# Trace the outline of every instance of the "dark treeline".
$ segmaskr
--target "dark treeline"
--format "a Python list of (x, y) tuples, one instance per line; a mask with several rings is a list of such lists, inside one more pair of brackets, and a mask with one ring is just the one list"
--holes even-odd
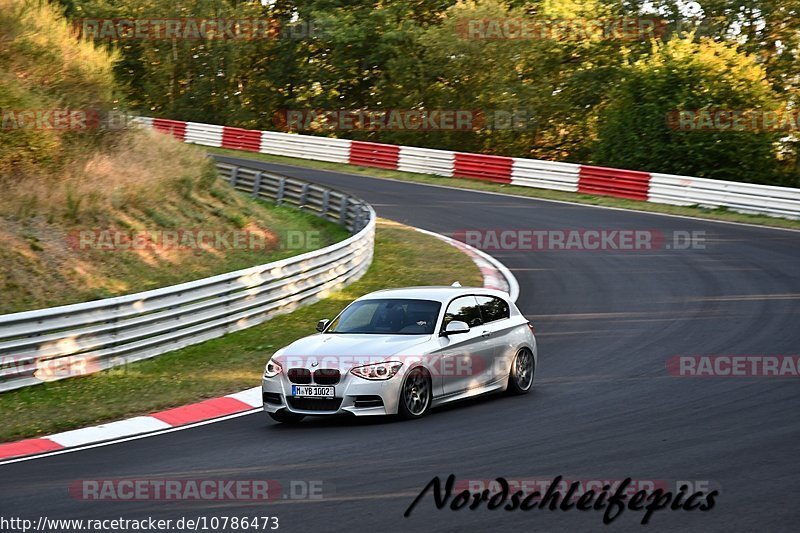
[[(697, 2), (625, 0), (458, 1), (452, 0), (283, 0), (263, 1), (205, 0), (62, 0), (65, 14), (75, 21), (94, 18), (179, 18), (270, 19), (277, 22), (272, 37), (247, 40), (197, 39), (96, 39), (119, 50), (115, 73), (126, 94), (126, 105), (141, 114), (262, 129), (281, 129), (284, 110), (480, 110), (486, 118), (482, 127), (468, 131), (373, 131), (310, 129), (309, 133), (447, 149), (579, 162), (731, 180), (800, 186), (796, 106), (800, 81), (800, 0), (701, 0)], [(580, 32), (596, 19), (657, 21), (652, 33), (638, 36)], [(493, 26), (485, 21), (572, 21), (571, 29), (513, 39), (503, 24)], [(745, 131), (718, 130), (733, 111), (748, 111)], [(786, 126), (784, 130), (769, 127), (770, 116)]]

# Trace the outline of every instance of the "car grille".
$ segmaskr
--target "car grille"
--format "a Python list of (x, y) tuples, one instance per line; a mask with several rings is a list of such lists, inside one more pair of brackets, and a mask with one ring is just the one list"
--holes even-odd
[(311, 384), (311, 374), (310, 370), (302, 368), (290, 368), (287, 372), (287, 376), (292, 383), (299, 384)]
[(281, 398), (280, 394), (276, 393), (272, 393), (264, 392), (263, 395), (263, 402), (271, 404), (281, 404)]
[[(334, 385), (339, 383), (341, 377), (339, 369), (318, 369), (313, 374), (313, 382), (320, 385)], [(312, 384), (312, 375), (310, 370), (303, 368), (290, 368), (287, 372), (287, 376), (291, 383), (298, 384)]]
[(317, 369), (313, 375), (315, 384), (326, 385), (334, 385), (338, 383), (340, 379), (340, 373), (338, 369)]
[(291, 397), (287, 397), (287, 401), (290, 407), (294, 409), (310, 411), (334, 411), (338, 410), (342, 402), (342, 398), (313, 398)]

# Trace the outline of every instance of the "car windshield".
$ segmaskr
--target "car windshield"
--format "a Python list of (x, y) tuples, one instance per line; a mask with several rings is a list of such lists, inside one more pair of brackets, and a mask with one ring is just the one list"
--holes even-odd
[(429, 335), (433, 333), (441, 306), (440, 302), (414, 299), (369, 299), (355, 302), (346, 308), (339, 317), (332, 322), (326, 333), (349, 334), (382, 334), (405, 335)]

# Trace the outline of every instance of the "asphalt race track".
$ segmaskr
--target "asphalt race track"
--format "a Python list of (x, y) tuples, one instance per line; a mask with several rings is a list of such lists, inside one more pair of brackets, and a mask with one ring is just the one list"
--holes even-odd
[[(797, 451), (800, 438), (800, 378), (689, 378), (668, 375), (667, 358), (678, 355), (798, 355), (800, 351), (800, 233), (456, 190), (263, 163), (264, 168), (348, 190), (372, 203), (380, 216), (441, 233), (475, 229), (622, 229), (705, 232), (705, 249), (638, 251), (490, 251), (516, 274), (521, 290), (518, 306), (535, 323), (541, 360), (532, 394), (520, 397), (494, 396), (439, 410), (416, 422), (308, 419), (298, 427), (277, 426), (260, 413), (173, 433), (24, 462), (0, 466), (0, 504), (4, 515), (61, 518), (171, 518), (207, 516), (278, 516), (281, 531), (312, 533), (332, 531), (545, 531), (626, 530), (796, 531), (800, 508), (794, 498), (800, 473)], [(431, 478), (453, 473), (460, 479), (526, 478), (547, 479), (560, 475), (572, 480), (687, 480), (706, 482), (722, 491), (710, 512), (659, 510), (646, 526), (639, 525), (644, 513), (627, 510), (609, 526), (603, 525), (602, 511), (505, 511), (436, 509), (429, 493), (406, 519), (402, 514)], [(286, 496), (302, 480), (321, 484), (322, 499), (280, 498), (273, 502), (91, 502), (71, 498), (67, 488), (78, 479), (266, 479), (279, 481)]]

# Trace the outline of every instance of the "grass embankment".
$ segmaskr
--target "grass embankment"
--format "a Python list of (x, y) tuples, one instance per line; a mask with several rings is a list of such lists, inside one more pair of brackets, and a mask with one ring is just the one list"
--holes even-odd
[(0, 394), (0, 410), (4, 422), (0, 431), (0, 442), (46, 434), (155, 411), (241, 390), (258, 385), (266, 361), (278, 349), (296, 339), (312, 333), (318, 318), (331, 318), (355, 297), (378, 289), (418, 285), (450, 284), (457, 279), (464, 285), (481, 285), (482, 278), (477, 268), (466, 255), (441, 241), (395, 224), (381, 221), (378, 227), (374, 260), (367, 274), (358, 282), (326, 299), (288, 314), (276, 317), (258, 326), (148, 360), (89, 376), (44, 384)]
[(445, 177), (327, 162), (214, 148), (207, 148), (208, 152), (236, 157), (242, 157), (270, 162), (379, 178), (387, 178), (412, 182), (456, 187), (466, 189), (501, 193), (529, 197), (650, 212), (743, 223), (776, 227), (800, 229), (800, 220), (791, 220), (761, 215), (750, 215), (722, 209), (710, 209), (692, 206), (675, 206), (603, 196), (597, 196), (494, 183), (468, 179)]
[[(201, 149), (185, 145), (158, 133), (127, 128), (114, 118), (121, 117), (113, 73), (114, 53), (77, 38), (54, 4), (21, 0), (0, 0), (0, 240), (0, 313), (11, 313), (132, 293), (240, 269), (308, 251), (345, 238), (347, 233), (337, 226), (298, 211), (254, 202), (217, 180), (214, 168)], [(78, 120), (56, 120), (68, 112)]]
[(95, 153), (81, 172), (65, 176), (51, 187), (33, 180), (15, 199), (0, 201), (0, 314), (84, 301), (147, 290), (257, 265), (322, 247), (347, 237), (344, 228), (293, 208), (273, 206), (253, 200), (216, 178), (216, 170), (197, 148), (181, 144), (160, 133), (140, 131), (130, 132), (114, 149)]
[(55, 4), (22, 0), (0, 0), (0, 226), (0, 314), (98, 299), (165, 286), (264, 263), (324, 246), (347, 236), (340, 227), (290, 208), (269, 206), (250, 200), (217, 179), (215, 169), (202, 150), (175, 141), (163, 134), (127, 128), (119, 121), (121, 110), (113, 75), (114, 53), (78, 38)]

